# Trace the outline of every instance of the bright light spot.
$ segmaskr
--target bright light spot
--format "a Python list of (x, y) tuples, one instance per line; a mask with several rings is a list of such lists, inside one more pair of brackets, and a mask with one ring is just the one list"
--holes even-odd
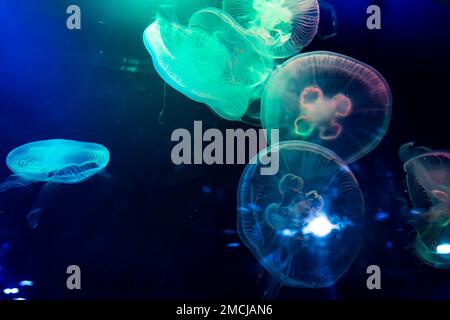
[(416, 208), (411, 210), (410, 209), (410, 213), (413, 215), (418, 215), (422, 213), (422, 211)]
[(297, 232), (295, 230), (289, 229), (285, 229), (281, 231), (281, 232), (283, 236), (290, 237), (295, 236)]
[(240, 247), (240, 243), (236, 243), (238, 242), (234, 243), (229, 243), (225, 246), (228, 248), (235, 248)]
[(318, 237), (324, 237), (331, 233), (332, 230), (337, 229), (338, 229), (338, 225), (333, 225), (325, 215), (320, 215), (311, 220), (303, 229), (303, 234), (307, 234), (311, 233)]
[(384, 221), (388, 219), (389, 218), (389, 214), (387, 212), (381, 211), (376, 213), (375, 212), (374, 219), (377, 221)]
[(16, 294), (20, 291), (19, 290), (18, 288), (7, 288), (3, 290), (4, 294), (8, 295), (9, 294)]
[(450, 243), (443, 243), (445, 244), (441, 244), (437, 246), (436, 250), (438, 254), (450, 254)]
[(15, 298), (12, 300), (21, 301), (27, 300), (24, 298)]
[(34, 282), (33, 284), (33, 281), (28, 280), (24, 280), (20, 282), (19, 281), (19, 286), (23, 286), (24, 287), (29, 286), (33, 286)]

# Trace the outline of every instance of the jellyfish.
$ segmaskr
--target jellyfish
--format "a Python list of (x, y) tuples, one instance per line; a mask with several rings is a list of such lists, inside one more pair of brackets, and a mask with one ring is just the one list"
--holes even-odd
[(221, 8), (221, 0), (158, 0), (156, 4), (155, 2), (157, 14), (161, 13), (161, 10), (165, 11), (165, 13), (171, 11), (178, 22), (185, 24), (190, 18), (193, 14), (199, 10), (211, 7)]
[(152, 57), (154, 66), (158, 73), (170, 86), (195, 101), (206, 104), (217, 114), (221, 117), (228, 120), (240, 120), (251, 102), (261, 97), (264, 85), (272, 72), (274, 61), (263, 53), (268, 50), (260, 39), (250, 34), (241, 27), (224, 12), (214, 8), (208, 8), (196, 12), (190, 19), (187, 27), (159, 16), (144, 32), (144, 44)]
[(8, 167), (13, 173), (0, 186), (0, 192), (4, 192), (13, 188), (25, 187), (36, 182), (44, 182), (45, 184), (28, 215), (28, 222), (32, 228), (36, 228), (38, 224), (43, 205), (47, 202), (54, 190), (57, 184), (76, 184), (87, 180), (97, 174), (103, 173), (109, 161), (110, 155), (108, 150), (104, 146), (94, 143), (82, 142), (70, 140), (57, 139), (27, 143), (14, 149), (7, 155), (6, 162)]
[(433, 151), (427, 148), (416, 146), (412, 143), (407, 143), (400, 148), (400, 157), (404, 164), (404, 169), (406, 173), (406, 178), (409, 196), (413, 204), (415, 214), (411, 222), (415, 225), (416, 233), (414, 248), (417, 256), (428, 265), (438, 268), (446, 269), (450, 268), (450, 153), (445, 151)]
[(279, 129), (280, 141), (301, 140), (320, 145), (335, 152), (348, 163), (354, 162), (375, 148), (384, 136), (390, 120), (392, 99), (389, 87), (383, 77), (371, 67), (346, 56), (329, 52), (312, 52), (294, 57), (287, 61), (274, 72), (267, 84), (262, 97), (261, 108), (261, 119), (263, 127), (267, 129)]
[(271, 55), (275, 58), (287, 58), (297, 53), (310, 43), (316, 34), (318, 29), (319, 19), (319, 6), (317, 0), (224, 0), (223, 5), (223, 9), (227, 12), (241, 25), (252, 33), (262, 38), (271, 50)]
[[(238, 231), (242, 240), (257, 259), (279, 284), (295, 287), (315, 288), (332, 286), (347, 271), (359, 251), (364, 214), (364, 200), (356, 179), (343, 160), (331, 151), (317, 145), (300, 141), (288, 141), (270, 147), (258, 155), (258, 161), (254, 160), (246, 167), (241, 177), (238, 190)], [(278, 152), (280, 167), (275, 175), (262, 175), (260, 171), (261, 163), (265, 163), (268, 152)]]
[(320, 12), (320, 22), (317, 33), (318, 38), (322, 40), (326, 40), (336, 36), (338, 32), (338, 20), (336, 11), (334, 5), (328, 2), (329, 1), (319, 0)]

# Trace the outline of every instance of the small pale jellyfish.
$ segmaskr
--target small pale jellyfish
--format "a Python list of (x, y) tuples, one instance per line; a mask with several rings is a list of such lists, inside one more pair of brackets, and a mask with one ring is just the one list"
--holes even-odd
[(250, 34), (236, 23), (229, 15), (219, 9), (210, 8), (197, 11), (190, 19), (187, 27), (159, 16), (144, 32), (144, 43), (152, 58), (154, 66), (158, 73), (170, 86), (195, 101), (206, 104), (217, 114), (221, 117), (228, 120), (241, 120), (251, 102), (260, 98), (265, 84), (273, 69), (274, 61), (263, 53), (268, 50), (260, 39)]
[(409, 196), (414, 206), (414, 212), (419, 213), (414, 216), (412, 221), (417, 233), (414, 245), (415, 251), (419, 258), (429, 265), (438, 268), (450, 268), (450, 153), (443, 151), (435, 151), (422, 147), (418, 147), (411, 143), (403, 145), (400, 149), (400, 157), (404, 162)]
[(264, 39), (265, 43), (269, 47), (274, 58), (287, 58), (297, 53), (310, 43), (316, 34), (318, 29), (319, 21), (319, 6), (317, 0), (224, 0), (223, 5), (223, 9), (227, 12), (241, 25), (252, 33)]
[(375, 148), (384, 136), (390, 120), (392, 99), (390, 89), (383, 77), (373, 68), (351, 58), (330, 52), (314, 52), (294, 57), (282, 64), (273, 74), (267, 84), (262, 97), (261, 108), (261, 119), (263, 127), (267, 129), (280, 129), (280, 141), (297, 140), (302, 140), (318, 144), (334, 151), (348, 163), (354, 162)]
[(110, 157), (109, 151), (104, 146), (94, 143), (82, 142), (70, 140), (58, 139), (53, 139), (29, 143), (18, 147), (13, 150), (7, 155), (6, 162), (8, 167), (13, 173), (0, 186), (0, 192), (4, 192), (10, 189), (15, 188), (24, 187), (36, 182), (44, 182), (45, 184), (28, 216), (28, 221), (31, 227), (37, 227), (42, 207), (48, 199), (57, 184), (73, 184), (80, 183), (87, 180), (96, 174), (103, 173), (109, 161)]
[(288, 141), (278, 145), (270, 152), (278, 152), (280, 167), (278, 173), (272, 176), (262, 175), (260, 169), (261, 163), (265, 163), (269, 148), (259, 154), (259, 161), (253, 161), (246, 167), (240, 181), (238, 192), (238, 232), (244, 243), (278, 283), (289, 286), (314, 288), (331, 286), (346, 272), (359, 251), (364, 211), (364, 201), (357, 181), (342, 159), (330, 151), (317, 145), (298, 141)]

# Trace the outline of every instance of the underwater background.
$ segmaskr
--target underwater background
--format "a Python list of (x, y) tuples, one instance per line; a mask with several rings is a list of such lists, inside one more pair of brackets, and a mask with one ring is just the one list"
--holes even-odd
[[(151, 0), (2, 1), (0, 5), (0, 159), (4, 159), (11, 149), (31, 141), (59, 138), (101, 143), (110, 150), (111, 160), (107, 168), (110, 177), (96, 176), (82, 184), (60, 186), (43, 211), (39, 227), (33, 231), (28, 225), (25, 216), (43, 185), (35, 184), (21, 190), (0, 194), (0, 298), (51, 299), (260, 299), (271, 278), (241, 241), (236, 233), (237, 186), (244, 166), (173, 165), (170, 156), (174, 144), (170, 140), (171, 132), (178, 128), (192, 129), (194, 120), (202, 120), (204, 128), (250, 128), (242, 123), (221, 120), (206, 107), (167, 87), (165, 112), (160, 116), (164, 100), (164, 83), (156, 72), (142, 41), (142, 32), (152, 20), (153, 5)], [(399, 145), (412, 141), (432, 149), (448, 149), (450, 132), (448, 112), (450, 63), (450, 6), (448, 1), (414, 0), (409, 1), (391, 0), (382, 1), (329, 0), (336, 10), (338, 22), (337, 35), (324, 41), (317, 37), (304, 51), (327, 50), (351, 56), (376, 68), (387, 80), (393, 93), (393, 112), (387, 135), (374, 151), (350, 166), (359, 182), (365, 198), (366, 212), (361, 250), (346, 274), (332, 287), (324, 289), (281, 288), (278, 299), (450, 299), (450, 272), (427, 266), (414, 255), (410, 246), (415, 234), (405, 214), (412, 206), (406, 192), (405, 175), (398, 154)], [(82, 290), (69, 291), (66, 287), (66, 267), (73, 264), (80, 265), (82, 272)], [(382, 29), (371, 31), (366, 28), (366, 9), (372, 3), (382, 7)], [(382, 272), (382, 290), (369, 291), (366, 286), (366, 267), (373, 264), (379, 265)], [(82, 10), (82, 29), (71, 31), (66, 28), (66, 7), (76, 3)], [(10, 173), (6, 165), (0, 165), (0, 177), (3, 181)], [(18, 294), (5, 294), (4, 289), (18, 287)]]

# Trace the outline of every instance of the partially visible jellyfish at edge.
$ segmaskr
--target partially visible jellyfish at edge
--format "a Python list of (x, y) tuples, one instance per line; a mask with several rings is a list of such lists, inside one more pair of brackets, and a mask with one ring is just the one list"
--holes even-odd
[(34, 229), (38, 226), (40, 214), (43, 207), (49, 199), (54, 191), (57, 184), (76, 184), (87, 180), (97, 174), (103, 174), (110, 158), (109, 150), (100, 144), (60, 139), (54, 139), (28, 143), (14, 149), (7, 155), (6, 162), (8, 167), (13, 173), (4, 182), (0, 184), (0, 192), (4, 192), (10, 189), (24, 187), (37, 182), (44, 182), (45, 184), (27, 217), (29, 225)]
[(319, 51), (299, 55), (288, 60), (275, 71), (269, 80), (262, 95), (261, 108), (261, 121), (264, 128), (269, 129), (279, 129), (280, 141), (301, 140), (317, 144), (333, 151), (348, 163), (356, 161), (374, 149), (385, 135), (390, 121), (392, 101), (391, 93), (388, 85), (384, 78), (375, 69), (352, 58), (335, 53)]
[[(364, 219), (364, 200), (356, 178), (344, 162), (332, 152), (320, 146), (304, 142), (289, 141), (265, 150), (259, 156), (260, 161), (253, 161), (247, 166), (242, 174), (238, 190), (238, 231), (241, 238), (256, 258), (279, 284), (288, 286), (310, 288), (329, 287), (339, 280), (348, 269), (359, 251), (361, 239), (361, 231)], [(280, 167), (278, 173), (272, 176), (261, 174), (261, 163), (265, 163), (268, 152), (278, 152)]]
[(322, 40), (326, 40), (336, 36), (338, 32), (338, 20), (336, 11), (334, 5), (324, 0), (319, 0), (320, 14), (320, 21), (317, 33), (318, 38)]
[(144, 31), (144, 43), (152, 58), (154, 66), (159, 75), (171, 86), (191, 99), (209, 106), (211, 110), (221, 117), (228, 120), (241, 120), (251, 102), (260, 98), (265, 84), (271, 73), (275, 62), (265, 53), (268, 49), (264, 45), (262, 40), (250, 34), (240, 26), (227, 14), (219, 9), (208, 8), (197, 11), (189, 20), (189, 25), (185, 26), (160, 16)]
[(252, 33), (264, 39), (267, 46), (271, 48), (271, 53), (274, 58), (287, 58), (297, 53), (310, 43), (316, 34), (318, 29), (319, 19), (319, 6), (317, 0), (223, 0), (223, 9), (228, 13), (241, 25)]
[(444, 151), (433, 151), (427, 148), (413, 145), (415, 143), (407, 143), (402, 146), (399, 153), (401, 160), (404, 161), (404, 167), (409, 196), (414, 206), (413, 210), (416, 214), (410, 219), (416, 230), (416, 237), (414, 243), (415, 252), (420, 259), (429, 265), (438, 268), (446, 269), (450, 268), (450, 152)]

